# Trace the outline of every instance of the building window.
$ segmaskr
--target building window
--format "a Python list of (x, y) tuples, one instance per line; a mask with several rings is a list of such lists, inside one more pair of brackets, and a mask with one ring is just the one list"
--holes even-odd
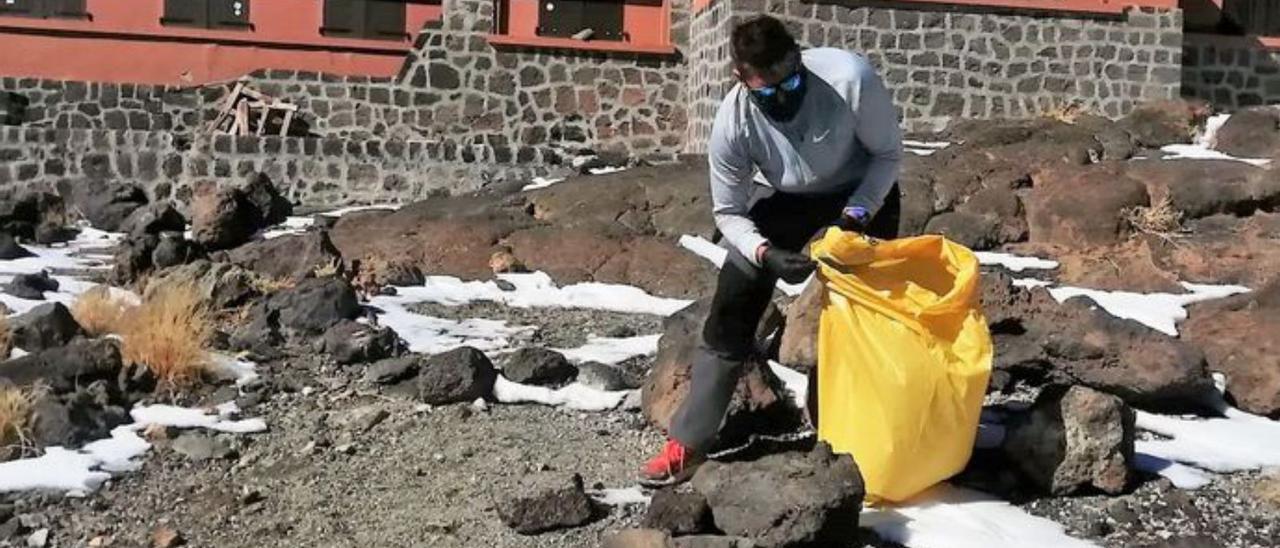
[(575, 37), (583, 39), (606, 40), (624, 40), (623, 9), (623, 0), (539, 0), (538, 21), (538, 34), (542, 36), (557, 37)]
[(85, 0), (0, 0), (0, 15), (7, 15), (46, 18), (87, 18), (88, 15), (85, 10)]
[(407, 38), (406, 27), (406, 4), (404, 0), (325, 0), (322, 34), (329, 36), (390, 40), (403, 40)]
[(184, 26), (213, 29), (231, 29), (244, 30), (251, 29), (250, 18), (250, 0), (164, 0), (164, 15), (161, 21), (163, 25)]

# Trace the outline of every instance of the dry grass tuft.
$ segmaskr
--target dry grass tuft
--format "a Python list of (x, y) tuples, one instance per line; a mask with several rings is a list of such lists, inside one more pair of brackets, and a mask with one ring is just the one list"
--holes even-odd
[(1084, 114), (1084, 107), (1079, 103), (1074, 102), (1056, 106), (1044, 114), (1046, 117), (1067, 124), (1074, 124), (1081, 115)]
[(13, 346), (11, 327), (7, 316), (0, 315), (0, 360), (4, 360), (8, 359), (11, 353)]
[(313, 275), (317, 278), (331, 277), (340, 274), (342, 271), (340, 260), (335, 259), (330, 261), (327, 264), (318, 266), (313, 269)]
[(0, 460), (8, 460), (20, 455), (29, 443), (29, 434), (32, 421), (33, 398), (30, 391), (11, 386), (0, 387)]
[(1261, 477), (1255, 485), (1253, 490), (1255, 495), (1260, 499), (1278, 509), (1280, 509), (1280, 473), (1273, 473), (1273, 474)]
[(154, 290), (141, 305), (130, 311), (121, 323), (122, 355), (127, 363), (146, 365), (161, 382), (174, 387), (189, 385), (200, 381), (209, 364), (207, 351), (214, 328), (214, 321), (197, 287), (189, 284), (166, 284)]
[(1153, 234), (1166, 235), (1180, 231), (1182, 227), (1183, 213), (1175, 208), (1169, 197), (1165, 197), (1152, 206), (1139, 206), (1126, 209), (1123, 213), (1124, 220), (1137, 231)]
[(113, 297), (108, 287), (104, 286), (96, 286), (77, 297), (71, 308), (71, 312), (79, 324), (92, 336), (100, 336), (119, 331), (122, 319), (129, 308), (126, 304)]
[(254, 273), (250, 276), (250, 285), (259, 293), (263, 295), (268, 295), (283, 290), (292, 288), (296, 285), (296, 281), (288, 277), (276, 277), (261, 275)]

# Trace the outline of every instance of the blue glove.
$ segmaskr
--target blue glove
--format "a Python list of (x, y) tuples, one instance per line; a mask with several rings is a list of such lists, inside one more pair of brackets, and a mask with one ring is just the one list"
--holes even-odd
[(843, 209), (839, 220), (836, 224), (839, 228), (845, 231), (860, 232), (864, 232), (871, 219), (871, 214), (865, 207), (859, 206), (850, 206)]

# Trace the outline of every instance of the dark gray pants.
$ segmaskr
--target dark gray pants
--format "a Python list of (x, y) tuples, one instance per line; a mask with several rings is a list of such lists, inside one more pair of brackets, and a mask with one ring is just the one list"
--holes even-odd
[[(753, 264), (736, 250), (731, 249), (719, 275), (716, 289), (703, 329), (703, 340), (694, 357), (690, 391), (671, 420), (670, 435), (686, 447), (703, 455), (712, 448), (746, 360), (753, 348), (756, 328), (773, 295), (777, 278)], [(802, 195), (778, 193), (757, 203), (748, 214), (773, 247), (799, 252), (819, 230), (834, 224), (846, 202), (846, 195)], [(866, 233), (882, 239), (896, 238), (900, 212), (899, 190), (895, 185)]]

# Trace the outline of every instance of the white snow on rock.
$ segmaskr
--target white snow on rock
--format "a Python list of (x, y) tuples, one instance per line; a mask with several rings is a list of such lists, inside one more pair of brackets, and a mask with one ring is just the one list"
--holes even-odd
[(1025, 256), (1020, 256), (1007, 253), (983, 251), (974, 252), (980, 264), (1000, 266), (1014, 272), (1021, 272), (1028, 269), (1043, 270), (1055, 269), (1060, 265), (1057, 261)]
[(903, 140), (902, 143), (905, 151), (914, 154), (921, 156), (928, 156), (950, 145), (952, 143), (940, 141), (936, 142), (912, 140)]
[(661, 333), (634, 337), (618, 338), (591, 336), (584, 345), (576, 348), (561, 348), (553, 349), (562, 354), (571, 361), (576, 363), (587, 362), (597, 362), (607, 364), (616, 364), (638, 356), (647, 356), (656, 354)]
[(1060, 524), (1030, 514), (1008, 503), (979, 492), (943, 484), (933, 488), (908, 504), (865, 510), (860, 519), (861, 525), (875, 530), (883, 539), (913, 548), (1082, 548), (1096, 545), (1068, 536)]
[(551, 178), (543, 177), (534, 177), (530, 183), (521, 188), (521, 191), (530, 191), (545, 188), (564, 181), (566, 179), (562, 177)]
[[(308, 228), (314, 225), (314, 216), (290, 216), (284, 221), (263, 231), (261, 235), (265, 239), (271, 239), (287, 235), (302, 233)], [(318, 215), (337, 218), (347, 214), (360, 211), (379, 210), (395, 211), (402, 207), (400, 204), (371, 204), (367, 205), (350, 206), (316, 213)], [(187, 238), (190, 239), (190, 233)]]
[[(495, 281), (465, 281), (449, 276), (428, 276), (423, 286), (397, 287), (398, 296), (390, 297), (402, 303), (431, 302), (454, 306), (476, 301), (490, 301), (518, 308), (556, 307), (561, 308), (580, 308), (667, 316), (687, 306), (691, 301), (653, 296), (639, 288), (627, 285), (590, 282), (557, 287), (550, 277), (544, 272), (499, 274), (500, 279), (515, 287), (510, 291), (502, 290)], [(373, 299), (375, 305), (387, 297)]]
[(1146, 472), (1160, 475), (1168, 479), (1176, 487), (1190, 490), (1197, 489), (1211, 482), (1214, 476), (1196, 468), (1141, 452), (1135, 451), (1134, 468)]
[(1226, 406), (1222, 417), (1203, 418), (1167, 416), (1138, 411), (1136, 425), (1140, 429), (1156, 433), (1168, 439), (1139, 440), (1134, 443), (1137, 452), (1173, 462), (1177, 462), (1220, 473), (1232, 472), (1280, 466), (1280, 423)]
[(527, 385), (513, 382), (499, 375), (494, 386), (494, 398), (499, 402), (512, 404), (525, 403), (534, 403), (552, 406), (561, 406), (578, 411), (603, 411), (617, 408), (633, 390), (613, 391), (602, 391), (575, 382), (558, 389)]
[(637, 486), (625, 488), (611, 488), (587, 490), (587, 494), (598, 503), (608, 506), (648, 505), (651, 501), (651, 497), (644, 492), (641, 488)]
[(237, 387), (241, 387), (255, 382), (261, 377), (256, 371), (256, 364), (251, 361), (239, 359), (233, 356), (219, 353), (211, 353), (210, 358), (211, 368), (214, 374), (225, 379), (234, 380)]
[(769, 361), (768, 363), (772, 372), (782, 381), (787, 389), (790, 393), (794, 404), (799, 408), (805, 408), (807, 400), (808, 379), (807, 375), (785, 366), (775, 361)]
[[(701, 237), (689, 235), (682, 235), (677, 242), (680, 246), (709, 261), (717, 268), (722, 268), (728, 254), (727, 249)], [(778, 289), (790, 296), (798, 296), (813, 278), (812, 274), (808, 279), (798, 284), (790, 284), (780, 280), (777, 284)]]
[(605, 166), (597, 168), (589, 168), (588, 171), (591, 175), (605, 175), (625, 171), (629, 168), (620, 166)]
[(537, 328), (530, 326), (510, 326), (504, 321), (480, 319), (453, 320), (428, 316), (407, 310), (407, 305), (427, 300), (408, 294), (410, 288), (406, 288), (394, 296), (380, 296), (370, 299), (371, 305), (382, 310), (378, 317), (379, 323), (393, 330), (408, 343), (409, 350), (427, 354), (435, 354), (463, 346), (471, 346), (485, 353), (492, 353), (510, 347), (513, 339), (523, 334), (530, 333)]
[(154, 424), (179, 428), (204, 428), (217, 431), (233, 433), (255, 433), (267, 431), (266, 422), (259, 418), (236, 420), (229, 418), (234, 412), (234, 405), (221, 407), (218, 414), (209, 414), (202, 410), (160, 404), (155, 405), (136, 406), (129, 412), (136, 424), (143, 427)]
[(1170, 144), (1159, 149), (1166, 155), (1160, 159), (1169, 160), (1183, 159), (1200, 160), (1226, 160), (1242, 162), (1260, 167), (1264, 167), (1270, 164), (1271, 160), (1263, 159), (1239, 158), (1207, 147), (1199, 144)]
[(1141, 293), (1122, 291), (1108, 291), (1066, 286), (1050, 288), (1049, 292), (1059, 302), (1078, 296), (1088, 297), (1110, 314), (1119, 318), (1134, 320), (1171, 336), (1178, 336), (1177, 323), (1187, 318), (1186, 305), (1221, 298), (1250, 291), (1247, 287), (1231, 285), (1218, 286), (1187, 283), (1181, 283), (1190, 293), (1184, 294), (1154, 293)]

